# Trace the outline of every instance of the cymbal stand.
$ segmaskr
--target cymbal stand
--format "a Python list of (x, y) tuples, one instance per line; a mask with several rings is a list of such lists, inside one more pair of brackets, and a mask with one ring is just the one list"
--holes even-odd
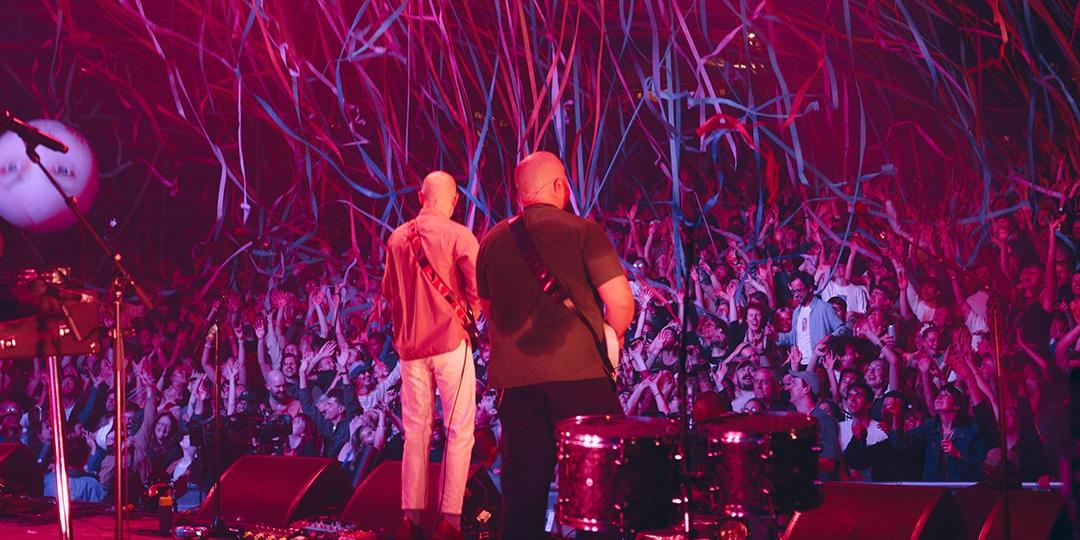
[(44, 359), (48, 366), (49, 384), (49, 414), (52, 436), (52, 442), (54, 457), (54, 473), (56, 488), (56, 495), (60, 536), (64, 540), (72, 540), (73, 536), (70, 509), (70, 496), (69, 481), (64, 446), (64, 411), (60, 394), (60, 359), (56, 356), (50, 356)]

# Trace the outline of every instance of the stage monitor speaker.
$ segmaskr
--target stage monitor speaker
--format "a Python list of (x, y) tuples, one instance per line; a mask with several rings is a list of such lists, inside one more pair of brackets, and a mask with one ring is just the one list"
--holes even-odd
[[(380, 464), (362, 481), (344, 509), (341, 519), (355, 524), (362, 529), (374, 531), (378, 537), (391, 536), (396, 532), (402, 521), (401, 500), (401, 461), (388, 461)], [(462, 512), (462, 529), (466, 532), (473, 532), (472, 537), (487, 537), (477, 533), (483, 531), (495, 531), (501, 519), (502, 502), (500, 494), (486, 469), (476, 466), (470, 468)], [(439, 515), (440, 475), (440, 463), (429, 463), (427, 478), (427, 501), (421, 524), (427, 538), (433, 533)]]
[(43, 495), (43, 474), (41, 470), (29, 449), (19, 443), (0, 443), (0, 494), (9, 495), (24, 495), (38, 497)]
[[(311, 515), (336, 513), (348, 498), (351, 488), (344, 472), (335, 460), (328, 458), (245, 455), (227, 469), (221, 479), (221, 513), (226, 526), (241, 526), (260, 525), (283, 528), (296, 519)], [(212, 489), (198, 511), (195, 522), (208, 525), (215, 517), (217, 493)]]
[[(1014, 489), (1009, 491), (1010, 527), (1013, 539), (1038, 540), (1073, 538), (1065, 510), (1065, 499), (1061, 493)], [(1001, 491), (980, 486), (974, 486), (957, 491), (955, 498), (965, 522), (968, 540), (996, 540), (1004, 538), (1004, 510), (1003, 495)]]
[(955, 502), (948, 490), (942, 488), (845, 483), (825, 483), (822, 491), (824, 503), (816, 509), (796, 513), (789, 523), (783, 536), (784, 540), (808, 540), (812, 539), (849, 540), (862, 539), (885, 540), (954, 540), (964, 538), (964, 528)]

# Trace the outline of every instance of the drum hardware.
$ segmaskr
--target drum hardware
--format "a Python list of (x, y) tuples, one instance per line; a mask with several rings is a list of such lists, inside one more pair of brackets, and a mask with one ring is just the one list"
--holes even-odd
[[(691, 511), (689, 499), (682, 495), (684, 453), (678, 450), (679, 428), (674, 420), (638, 417), (581, 416), (565, 420), (557, 424), (558, 444), (559, 491), (554, 512), (558, 524), (585, 531), (619, 533), (622, 537), (643, 540), (677, 540), (697, 539), (752, 540), (778, 538), (783, 515), (817, 507), (822, 502), (817, 480), (818, 425), (812, 416), (792, 413), (768, 413), (757, 415), (731, 415), (697, 425), (697, 436), (704, 451), (696, 454), (705, 464), (697, 479), (707, 495)], [(690, 527), (682, 520), (693, 519)]]
[(0, 359), (42, 358), (47, 365), (48, 375), (49, 423), (51, 427), (53, 455), (56, 474), (57, 511), (60, 537), (68, 540), (72, 539), (70, 493), (64, 443), (64, 421), (60, 390), (61, 386), (60, 357), (66, 355), (90, 354), (97, 352), (96, 333), (98, 327), (97, 306), (83, 303), (64, 304), (56, 300), (49, 304), (55, 309), (19, 319), (0, 322)]
[(589, 532), (617, 532), (626, 535), (636, 531), (659, 529), (674, 524), (681, 513), (680, 477), (676, 460), (678, 428), (674, 421), (655, 418), (632, 418), (605, 416), (578, 416), (558, 423), (559, 489), (555, 511), (556, 523)]

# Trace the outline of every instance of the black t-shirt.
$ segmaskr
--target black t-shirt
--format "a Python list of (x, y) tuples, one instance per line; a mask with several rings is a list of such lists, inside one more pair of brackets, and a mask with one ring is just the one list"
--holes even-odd
[[(509, 229), (508, 221), (504, 220), (494, 227), (482, 240), (477, 263), (477, 284), (480, 298), (490, 300), (491, 306), (488, 331), (491, 347), (489, 382), (494, 387), (503, 388), (559, 381), (572, 381), (605, 377), (592, 335), (579, 319), (563, 306), (543, 292), (519, 250)], [(602, 226), (550, 205), (531, 205), (524, 210), (525, 224), (539, 254), (599, 336), (603, 331), (603, 315), (596, 287), (624, 273), (617, 255)]]
[(1049, 329), (1051, 325), (1052, 318), (1050, 314), (1045, 311), (1039, 301), (1035, 300), (1023, 308), (1019, 316), (1017, 325), (1022, 331), (1024, 339), (1027, 343), (1036, 344), (1040, 351), (1045, 351), (1049, 342)]

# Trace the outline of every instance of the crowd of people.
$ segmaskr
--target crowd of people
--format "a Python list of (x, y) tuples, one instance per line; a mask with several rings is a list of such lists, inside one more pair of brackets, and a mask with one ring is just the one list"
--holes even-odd
[[(984, 227), (858, 215), (852, 227), (844, 204), (783, 200), (761, 209), (738, 198), (712, 209), (689, 250), (677, 251), (671, 213), (641, 202), (599, 219), (620, 254), (636, 300), (636, 319), (627, 333), (617, 372), (617, 389), (627, 414), (676, 417), (686, 405), (700, 421), (730, 412), (796, 411), (814, 416), (820, 425), (821, 478), (873, 481), (979, 481), (989, 454), (1001, 456), (998, 418), (1004, 417), (1006, 452), (1020, 481), (1059, 476), (1056, 459), (1072, 444), (1067, 420), (1068, 372), (1080, 358), (1080, 219), (1050, 212), (1001, 214)], [(379, 295), (380, 252), (360, 260), (343, 257), (292, 266), (288, 274), (240, 280), (223, 295), (200, 297), (191, 284), (160, 294), (152, 312), (130, 305), (124, 359), (104, 339), (100, 354), (62, 358), (61, 392), (73, 495), (77, 500), (102, 501), (115, 483), (114, 364), (123, 361), (128, 368), (125, 454), (133, 495), (160, 481), (172, 485), (182, 506), (196, 506), (214, 480), (214, 438), (221, 435), (225, 463), (245, 453), (330, 457), (340, 462), (356, 484), (382, 461), (402, 458), (404, 439), (400, 395), (401, 373), (385, 302)], [(52, 457), (44, 362), (5, 361), (0, 382), (0, 441), (23, 443), (46, 469)], [(496, 467), (500, 430), (495, 391), (487, 386), (488, 346), (482, 338), (476, 359), (476, 440), (472, 459)], [(441, 407), (436, 406), (430, 459), (441, 460), (444, 438)], [(685, 382), (677, 373), (684, 341), (687, 365)], [(679, 403), (681, 384), (687, 385), (688, 404)], [(214, 414), (219, 408), (224, 429), (218, 434)], [(45, 494), (55, 493), (54, 480), (46, 477)], [(686, 296), (682, 268), (689, 268)]]

